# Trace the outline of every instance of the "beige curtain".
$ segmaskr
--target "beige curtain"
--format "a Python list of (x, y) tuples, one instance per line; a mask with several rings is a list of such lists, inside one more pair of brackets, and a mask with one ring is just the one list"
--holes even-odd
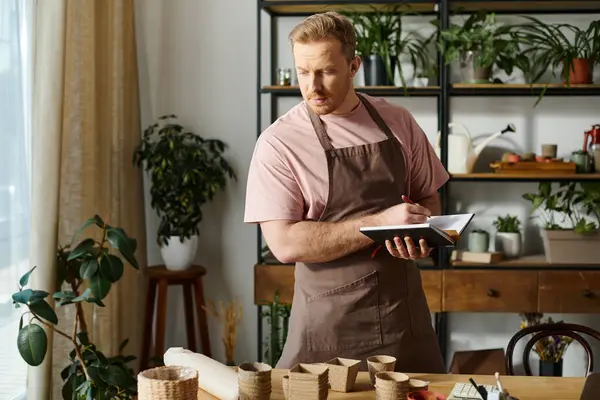
[[(51, 292), (55, 274), (54, 250), (57, 244), (66, 244), (85, 219), (97, 214), (114, 226), (119, 226), (138, 241), (136, 256), (141, 267), (146, 264), (146, 246), (142, 173), (132, 163), (132, 154), (141, 136), (133, 0), (53, 0), (38, 2), (37, 7), (34, 91), (34, 136), (33, 179), (32, 258), (40, 270), (34, 284)], [(122, 279), (113, 287), (104, 302), (106, 307), (86, 308), (86, 320), (91, 340), (107, 355), (115, 354), (124, 338), (130, 341), (124, 353), (139, 356), (143, 292), (142, 275), (127, 265)], [(68, 353), (72, 348), (66, 340), (55, 335), (52, 344), (52, 354), (40, 368), (30, 368), (28, 383), (28, 399), (60, 399), (62, 383), (60, 372), (68, 363)], [(73, 306), (57, 309), (61, 329), (73, 326)]]

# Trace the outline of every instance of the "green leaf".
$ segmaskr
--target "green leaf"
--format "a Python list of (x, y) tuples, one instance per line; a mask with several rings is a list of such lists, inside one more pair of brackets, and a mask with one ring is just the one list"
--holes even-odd
[(19, 283), (21, 287), (27, 286), (29, 278), (32, 272), (35, 270), (36, 266), (35, 266), (32, 268), (20, 278)]
[(89, 279), (94, 275), (95, 275), (98, 269), (98, 263), (97, 259), (90, 259), (88, 260), (84, 260), (81, 265), (80, 268), (79, 273), (82, 279)]
[(119, 228), (112, 228), (107, 231), (107, 238), (110, 243), (114, 248), (118, 249), (123, 256), (134, 268), (139, 269), (138, 263), (134, 256), (137, 246), (137, 240), (128, 237), (123, 229)]
[(32, 366), (39, 366), (44, 360), (47, 349), (47, 339), (46, 334), (42, 327), (36, 324), (29, 324), (20, 330), (18, 335), (17, 342), (19, 353), (26, 363)]
[(90, 286), (93, 293), (100, 300), (104, 299), (109, 292), (111, 286), (111, 282), (103, 278), (101, 274), (95, 274), (90, 280)]
[(132, 382), (132, 377), (128, 374), (120, 367), (116, 365), (111, 365), (106, 369), (101, 369), (100, 373), (103, 380), (110, 385), (117, 386), (123, 388), (128, 387)]
[(76, 237), (91, 225), (95, 225), (101, 228), (103, 228), (105, 224), (103, 220), (97, 215), (95, 215), (87, 220), (86, 220), (74, 235), (71, 241), (72, 244), (75, 241)]
[(94, 239), (88, 238), (79, 243), (70, 253), (66, 261), (70, 261), (83, 255), (89, 252), (93, 247), (95, 243)]
[(34, 313), (45, 320), (54, 324), (58, 324), (58, 319), (56, 314), (54, 310), (45, 300), (41, 300), (36, 302), (29, 305), (29, 309)]
[(47, 292), (43, 291), (29, 289), (25, 289), (15, 293), (12, 296), (13, 302), (16, 303), (26, 304), (30, 302), (36, 302), (44, 299), (48, 294)]
[(102, 257), (100, 264), (100, 272), (104, 278), (111, 282), (117, 282), (121, 278), (123, 273), (124, 267), (122, 260), (118, 257), (114, 255), (110, 254)]

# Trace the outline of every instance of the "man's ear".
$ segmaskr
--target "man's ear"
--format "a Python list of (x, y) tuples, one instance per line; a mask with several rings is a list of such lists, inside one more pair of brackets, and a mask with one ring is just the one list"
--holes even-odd
[(351, 76), (354, 77), (358, 71), (360, 67), (361, 61), (360, 57), (356, 56), (351, 62)]

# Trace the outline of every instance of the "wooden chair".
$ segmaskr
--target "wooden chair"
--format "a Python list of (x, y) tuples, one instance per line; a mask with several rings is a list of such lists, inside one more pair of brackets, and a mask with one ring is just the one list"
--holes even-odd
[(514, 375), (513, 360), (513, 354), (515, 346), (520, 339), (530, 334), (535, 334), (527, 343), (523, 351), (523, 365), (527, 376), (532, 376), (531, 369), (529, 363), (529, 354), (534, 345), (541, 339), (554, 335), (571, 337), (582, 345), (586, 352), (588, 362), (586, 376), (590, 374), (593, 369), (593, 353), (589, 344), (580, 334), (586, 334), (600, 341), (600, 332), (588, 327), (576, 324), (560, 323), (546, 323), (527, 327), (519, 331), (510, 340), (506, 352), (506, 362), (507, 370), (509, 375)]

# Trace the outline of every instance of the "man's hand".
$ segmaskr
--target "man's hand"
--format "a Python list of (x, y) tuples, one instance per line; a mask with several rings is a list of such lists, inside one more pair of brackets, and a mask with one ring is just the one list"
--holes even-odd
[(432, 250), (428, 246), (424, 239), (419, 240), (419, 247), (416, 246), (410, 237), (404, 238), (404, 244), (402, 239), (396, 236), (393, 243), (389, 240), (386, 241), (386, 248), (391, 255), (398, 258), (414, 260), (428, 258)]
[[(424, 223), (431, 214), (428, 209), (417, 204), (411, 204), (403, 203), (390, 208), (379, 215), (381, 224), (384, 225), (404, 225)], [(432, 250), (428, 246), (425, 240), (420, 240), (418, 246), (408, 237), (405, 238), (395, 237), (394, 242), (386, 241), (386, 248), (391, 255), (398, 258), (414, 260), (428, 258)]]

